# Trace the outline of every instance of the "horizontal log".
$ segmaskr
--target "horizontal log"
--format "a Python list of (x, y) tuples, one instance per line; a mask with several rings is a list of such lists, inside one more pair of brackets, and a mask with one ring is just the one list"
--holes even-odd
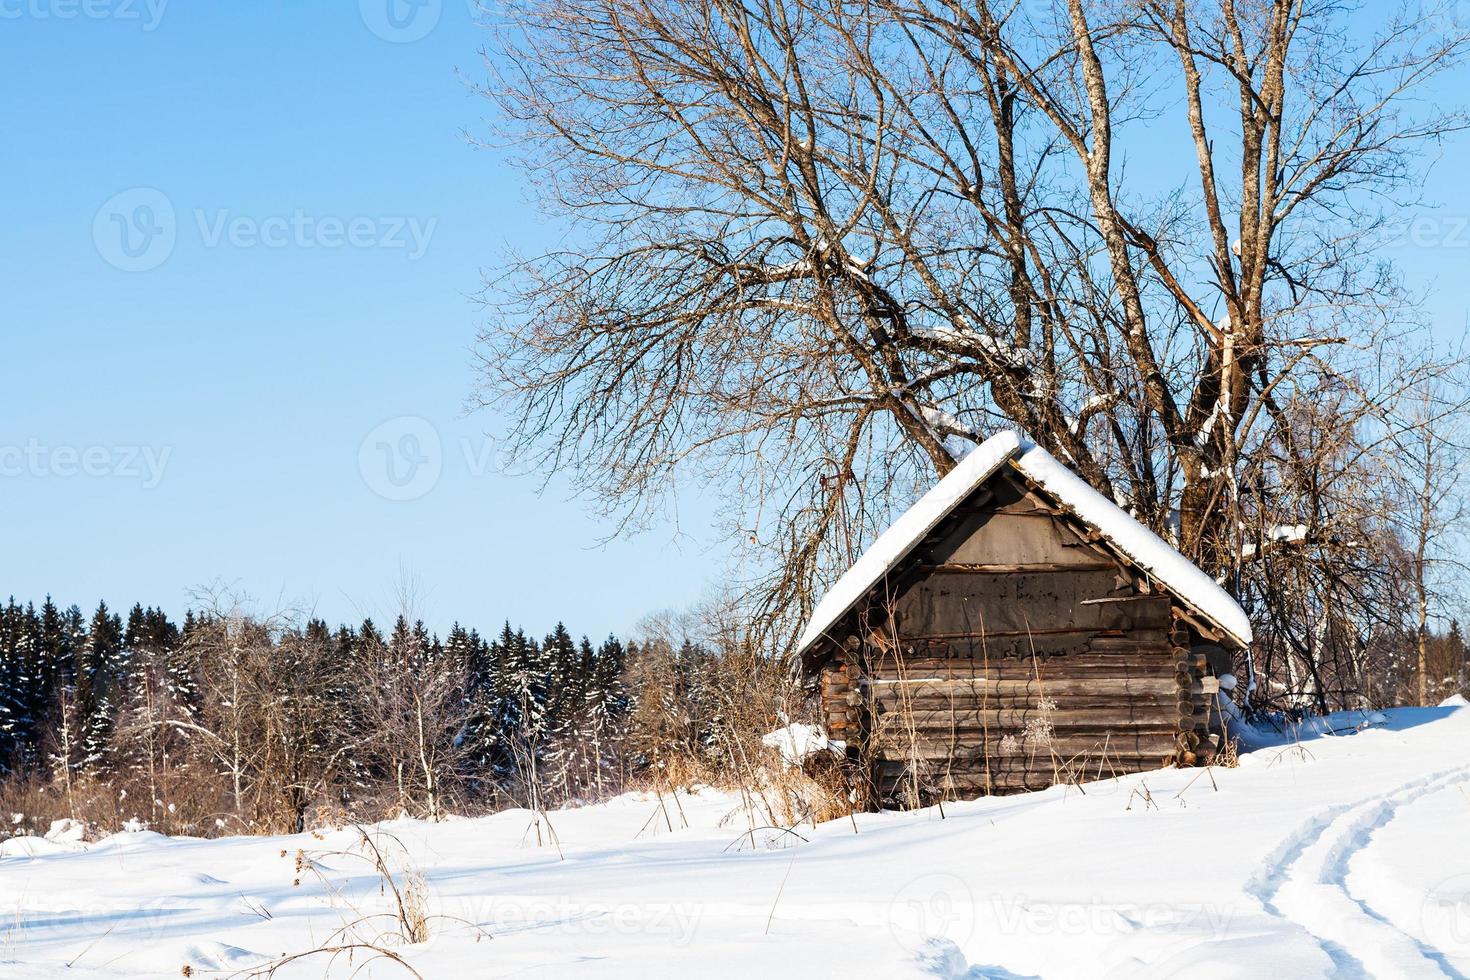
[(1118, 758), (1162, 756), (1175, 750), (1179, 744), (1177, 733), (1160, 733), (1136, 738), (1103, 739), (1090, 736), (1082, 738), (1055, 737), (1047, 743), (1028, 742), (1017, 738), (1012, 744), (995, 737), (987, 741), (972, 739), (950, 743), (932, 739), (920, 740), (910, 744), (901, 740), (891, 744), (879, 744), (875, 749), (874, 758), (886, 764), (906, 764), (912, 761), (967, 766), (989, 760), (1023, 759), (1056, 757), (1065, 760), (1083, 757), (1101, 760)]
[(1104, 755), (1036, 753), (1024, 755), (980, 756), (961, 759), (884, 759), (876, 761), (874, 770), (887, 779), (915, 771), (924, 776), (1030, 771), (1042, 772), (1071, 771), (1107, 772), (1147, 765), (1155, 767), (1175, 759), (1182, 750), (1178, 745), (1168, 745), (1156, 751), (1120, 753)]
[[(971, 629), (947, 631), (924, 631), (900, 629), (898, 636), (900, 642), (915, 643), (934, 641), (972, 640), (977, 642), (988, 639), (993, 640), (1011, 638), (1030, 639), (1040, 649), (1047, 640), (1071, 637), (1083, 637), (1100, 632), (1103, 628), (1068, 626), (1042, 627), (992, 628), (980, 629), (978, 622)], [(1110, 631), (1123, 636), (1132, 630), (1123, 628), (1115, 628)]]
[(1087, 692), (1089, 685), (1103, 685), (1092, 690), (1124, 694), (1117, 684), (1142, 684), (1135, 692), (1153, 691), (1177, 694), (1186, 689), (1179, 682), (1178, 676), (1166, 670), (1140, 670), (1131, 672), (1118, 669), (1097, 668), (1088, 670), (1043, 672), (1038, 680), (1035, 674), (1017, 671), (952, 671), (932, 670), (874, 675), (862, 688), (870, 694), (884, 690), (885, 686), (875, 683), (882, 681), (903, 681), (923, 685), (927, 683), (957, 683), (976, 682), (980, 684), (1006, 683), (1013, 685), (1032, 685), (1028, 688), (1014, 687), (1006, 693), (1052, 693)]
[[(921, 792), (933, 792), (952, 793), (960, 797), (982, 795), (989, 793), (1010, 793), (1044, 789), (1053, 784), (1051, 773), (1005, 773), (1003, 774), (950, 776), (941, 781), (921, 781)], [(910, 782), (906, 777), (879, 781), (880, 796), (887, 799), (895, 799), (906, 795), (910, 788)]]
[(1160, 724), (1133, 731), (1068, 729), (1051, 731), (1051, 742), (1028, 741), (1020, 731), (994, 728), (961, 729), (952, 731), (879, 729), (869, 731), (866, 744), (871, 753), (891, 758), (903, 758), (917, 753), (920, 758), (942, 758), (961, 755), (976, 755), (1007, 740), (1020, 745), (1049, 745), (1059, 753), (1071, 755), (1091, 751), (1151, 752), (1174, 745), (1182, 734), (1199, 734), (1192, 729), (1181, 729), (1174, 725)]
[[(872, 731), (872, 744), (876, 747), (906, 749), (911, 745), (955, 747), (971, 750), (1007, 739), (1018, 740), (1024, 737), (1024, 730), (994, 727), (949, 729), (929, 728), (913, 728), (879, 724)], [(1055, 729), (1050, 733), (1054, 743), (1078, 748), (1106, 745), (1110, 747), (1160, 744), (1177, 738), (1184, 730), (1166, 721), (1154, 724), (1142, 724), (1125, 729), (1107, 727)]]
[(942, 729), (987, 726), (1020, 729), (1028, 723), (1046, 721), (1057, 729), (1086, 727), (1104, 730), (1125, 729), (1145, 724), (1164, 725), (1177, 725), (1178, 713), (1173, 703), (1165, 706), (1119, 706), (1113, 707), (1057, 710), (1044, 713), (1035, 708), (1019, 709), (898, 710), (877, 716), (876, 723)]
[(1084, 679), (1061, 677), (1053, 679), (1020, 678), (915, 676), (879, 678), (870, 681), (871, 689), (877, 697), (924, 697), (1006, 695), (1059, 698), (1070, 695), (1116, 695), (1125, 697), (1130, 695), (1157, 694), (1175, 697), (1179, 689), (1173, 676), (1105, 677)]
[(1001, 637), (982, 631), (977, 627), (955, 637), (925, 639), (919, 636), (916, 628), (913, 634), (901, 631), (897, 637), (890, 635), (881, 643), (872, 643), (872, 649), (876, 651), (889, 650), (894, 643), (909, 657), (922, 656), (969, 659), (1025, 659), (1069, 656), (1087, 653), (1099, 640), (1124, 638), (1138, 640), (1156, 650), (1099, 650), (1099, 652), (1145, 653), (1150, 656), (1167, 655), (1162, 631), (1140, 629), (1118, 630), (1083, 629), (1074, 627), (1054, 634), (1020, 633)]
[(1178, 660), (1165, 648), (1153, 643), (1141, 644), (1137, 647), (1115, 649), (1099, 644), (1100, 640), (1115, 638), (1077, 633), (1068, 635), (1080, 637), (1085, 645), (1066, 648), (1049, 648), (1038, 643), (1013, 655), (997, 655), (992, 653), (974, 636), (974, 647), (961, 649), (940, 641), (934, 643), (905, 641), (897, 647), (876, 651), (869, 659), (868, 664), (905, 664), (919, 661), (1004, 664), (1023, 663), (1029, 666), (1035, 663), (1091, 662), (1125, 664), (1142, 663), (1175, 666)]
[(1118, 651), (1132, 653), (1150, 653), (1162, 656), (1170, 653), (1170, 645), (1165, 639), (1155, 638), (1140, 638), (1130, 635), (1122, 636), (1095, 636), (1088, 645), (1095, 651)]
[(1077, 712), (1110, 712), (1112, 717), (1125, 717), (1132, 722), (1145, 718), (1171, 719), (1185, 713), (1174, 695), (1147, 693), (1124, 698), (1116, 695), (1084, 695), (1048, 696), (1041, 703), (1036, 696), (931, 696), (910, 698), (890, 697), (876, 699), (872, 704), (879, 718), (890, 715), (927, 713), (923, 716), (934, 718), (947, 725), (951, 716), (969, 717), (979, 712), (1008, 711), (1024, 715), (1028, 721), (1041, 716), (1043, 702), (1052, 718), (1065, 718)]
[(951, 779), (983, 784), (985, 778), (1014, 781), (1015, 777), (1043, 779), (1047, 786), (1056, 781), (1073, 782), (1092, 781), (1177, 765), (1184, 756), (1202, 757), (1193, 753), (1178, 752), (1159, 756), (1140, 756), (1109, 760), (1103, 765), (1088, 759), (1086, 764), (1054, 765), (1047, 759), (1037, 760), (1037, 765), (1025, 767), (1012, 761), (1009, 768), (999, 765), (986, 770), (937, 769), (933, 770), (884, 769), (874, 774), (874, 779), (881, 784), (896, 784), (917, 778), (920, 784), (937, 785)]
[(1162, 758), (1179, 748), (1178, 735), (1156, 735), (1146, 739), (1056, 739), (1043, 745), (1025, 742), (1009, 743), (994, 741), (968, 746), (940, 745), (882, 746), (874, 757), (877, 764), (889, 768), (917, 764), (963, 771), (980, 770), (988, 765), (995, 768), (1042, 759), (1049, 766), (1056, 760), (1066, 764), (1078, 760), (1089, 760), (1093, 764), (1106, 764), (1112, 761), (1145, 758)]
[(1001, 746), (992, 742), (983, 750), (979, 748), (964, 749), (931, 744), (920, 746), (885, 746), (874, 748), (867, 758), (876, 765), (901, 765), (916, 764), (930, 769), (950, 767), (961, 769), (983, 768), (987, 764), (998, 767), (1011, 766), (1022, 763), (1043, 765), (1083, 763), (1093, 765), (1133, 759), (1159, 759), (1171, 756), (1182, 748), (1193, 748), (1179, 742), (1177, 733), (1174, 737), (1153, 737), (1124, 745), (1109, 742), (1106, 746), (1100, 741), (1075, 744)]
[(1179, 744), (1180, 736), (1191, 735), (1198, 739), (1200, 733), (1161, 726), (1132, 735), (1090, 732), (1053, 732), (1050, 743), (1028, 741), (1015, 732), (991, 731), (964, 731), (951, 734), (931, 733), (904, 734), (893, 732), (877, 733), (866, 743), (872, 758), (907, 759), (982, 758), (987, 751), (1003, 752), (1002, 742), (1008, 742), (1028, 753), (1033, 747), (1047, 756), (1053, 752), (1065, 758), (1082, 754), (1151, 754), (1170, 751)]
[[(906, 746), (915, 743), (974, 746), (1007, 738), (1021, 739), (1029, 733), (1023, 728), (987, 724), (951, 726), (947, 724), (932, 726), (905, 725), (899, 716), (878, 716), (872, 728), (873, 744)], [(1180, 727), (1177, 721), (1166, 714), (1156, 718), (1139, 720), (1125, 727), (1106, 724), (1076, 724), (1069, 726), (1052, 726), (1050, 736), (1059, 743), (1068, 742), (1080, 745), (1107, 742), (1112, 745), (1131, 744), (1141, 739), (1170, 739), (1189, 729)], [(1030, 735), (1035, 738), (1047, 734), (1045, 729), (1033, 726)]]
[[(983, 774), (958, 774), (934, 781), (938, 788), (959, 793), (976, 793), (991, 789), (1012, 790), (1033, 790), (1044, 789), (1059, 782), (1069, 783), (1076, 782), (1084, 783), (1098, 781), (1096, 777), (1085, 775), (1079, 779), (1056, 779), (1053, 774), (1047, 773), (1001, 774), (988, 776)], [(1140, 764), (1138, 768), (1131, 768), (1125, 771), (1103, 774), (1102, 779), (1160, 768), (1158, 764)]]
[(936, 783), (937, 789), (963, 796), (980, 793), (1015, 792), (1035, 791), (1048, 788), (1056, 782), (1051, 773), (1018, 773), (993, 775), (952, 776)]
[(1038, 770), (1019, 770), (999, 772), (951, 773), (914, 777), (910, 774), (884, 775), (875, 779), (882, 797), (893, 799), (912, 797), (915, 781), (921, 797), (931, 799), (936, 793), (955, 798), (1040, 790), (1055, 785), (1086, 784), (1179, 765), (1179, 759), (1164, 759), (1137, 759), (1108, 769)]
[(916, 676), (961, 677), (966, 676), (991, 676), (997, 679), (1016, 679), (1062, 677), (1072, 673), (1089, 676), (1110, 672), (1119, 677), (1146, 676), (1174, 676), (1178, 671), (1172, 659), (1166, 657), (1105, 653), (1081, 653), (1073, 655), (1050, 657), (999, 658), (982, 656), (945, 658), (918, 656), (900, 658), (886, 657), (875, 659), (869, 666), (866, 677), (897, 679)]
[(1039, 702), (1044, 698), (1052, 702), (1051, 711), (1056, 714), (1078, 711), (1109, 710), (1158, 713), (1159, 718), (1181, 710), (1177, 694), (1143, 693), (1126, 696), (1115, 694), (1040, 695), (1036, 694), (974, 695), (939, 694), (911, 696), (891, 692), (875, 697), (873, 704), (880, 716), (905, 712), (930, 712), (967, 715), (979, 711), (1002, 710), (1040, 714)]

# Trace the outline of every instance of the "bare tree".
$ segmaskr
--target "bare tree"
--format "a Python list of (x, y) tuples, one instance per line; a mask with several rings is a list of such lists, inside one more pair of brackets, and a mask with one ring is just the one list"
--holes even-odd
[(463, 779), (473, 746), (466, 736), (477, 707), (468, 698), (467, 665), (436, 648), (431, 649), (424, 636), (411, 634), (401, 646), (373, 644), (359, 653), (357, 688), (361, 696), (356, 699), (363, 715), (360, 720), (365, 736), (360, 758), (396, 789), (395, 808), (402, 813), (439, 821), (462, 799)]
[(948, 471), (967, 444), (1001, 425), (1017, 425), (1237, 589), (1249, 543), (1274, 527), (1275, 486), (1249, 480), (1275, 465), (1296, 466), (1292, 408), (1332, 392), (1356, 419), (1373, 417), (1440, 366), (1415, 353), (1392, 378), (1363, 369), (1388, 350), (1419, 351), (1411, 305), (1374, 250), (1419, 173), (1416, 148), (1462, 128), (1463, 116), (1414, 101), (1415, 90), (1457, 62), (1467, 35), (1438, 14), (1369, 9), (1313, 0), (1051, 0), (1032, 4), (907, 0), (831, 4), (802, 0), (537, 0), (512, 6), (488, 61), (505, 140), (570, 233), (567, 249), (517, 261), (493, 284), (495, 324), (483, 335), (484, 403), (513, 409), (515, 446), (549, 469), (574, 472), (583, 489), (631, 526), (653, 515), (679, 480), (703, 480), (728, 492), (728, 530), (769, 574), (750, 583), (773, 620), (808, 609), (818, 579), (840, 568), (915, 488)]
[(1431, 619), (1435, 610), (1457, 605), (1448, 593), (1458, 584), (1467, 566), (1464, 556), (1468, 515), (1464, 499), (1467, 454), (1465, 425), (1466, 393), (1441, 384), (1424, 388), (1418, 395), (1406, 428), (1395, 438), (1392, 465), (1402, 491), (1401, 504), (1396, 510), (1402, 539), (1410, 556), (1410, 583), (1413, 596), (1413, 621), (1415, 696), (1420, 705), (1431, 704)]
[(202, 616), (191, 638), (191, 655), (197, 660), (201, 689), (206, 692), (196, 719), (168, 718), (163, 723), (194, 736), (191, 744), (227, 781), (234, 817), (247, 828), (284, 832), (301, 832), (311, 806), (328, 801), (348, 756), (357, 747), (355, 733), (328, 694), (340, 681), (341, 669), (326, 638), (294, 627), (287, 616), (260, 618), (245, 611), (239, 601), (231, 601)]

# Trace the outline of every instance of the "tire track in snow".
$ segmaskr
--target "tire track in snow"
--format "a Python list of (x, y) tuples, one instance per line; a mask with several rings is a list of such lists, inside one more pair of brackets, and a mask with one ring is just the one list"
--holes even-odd
[[(1363, 847), (1348, 853), (1334, 870), (1334, 881), (1351, 897), (1356, 900), (1365, 913), (1407, 936), (1425, 957), (1434, 962), (1447, 977), (1466, 980), (1466, 975), (1454, 966), (1448, 953), (1434, 945), (1432, 940), (1420, 940), (1423, 930), (1399, 925), (1404, 920), (1388, 911), (1394, 907), (1395, 891), (1401, 892), (1405, 886), (1373, 878), (1370, 865), (1368, 869), (1361, 867), (1372, 854), (1368, 839)], [(1470, 776), (1445, 779), (1417, 794), (1411, 802), (1421, 807), (1428, 798), (1455, 788), (1463, 789)], [(1399, 806), (1367, 834), (1370, 838), (1395, 818), (1402, 817), (1409, 807)], [(1424, 892), (1414, 892), (1413, 901), (1421, 905), (1428, 898)]]
[(1271, 915), (1301, 927), (1314, 937), (1333, 960), (1338, 976), (1453, 976), (1444, 955), (1398, 929), (1347, 890), (1346, 879), (1350, 859), (1366, 847), (1374, 831), (1388, 823), (1401, 808), (1425, 796), (1470, 779), (1470, 767), (1456, 767), (1410, 781), (1385, 794), (1357, 803), (1335, 805), (1306, 821), (1272, 850), (1245, 887)]

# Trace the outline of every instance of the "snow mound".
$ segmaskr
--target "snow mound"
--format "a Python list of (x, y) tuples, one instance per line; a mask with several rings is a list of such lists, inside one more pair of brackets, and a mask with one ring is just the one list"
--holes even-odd
[(1348, 735), (1388, 723), (1388, 718), (1383, 712), (1352, 710), (1294, 719), (1278, 715), (1259, 714), (1247, 718), (1231, 698), (1222, 692), (1217, 698), (1227, 732), (1237, 743), (1241, 752), (1251, 752), (1323, 738)]
[(206, 942), (191, 947), (186, 951), (187, 960), (197, 968), (201, 967), (210, 970), (223, 970), (252, 965), (264, 959), (260, 954), (224, 943), (216, 942)]
[(81, 844), (85, 838), (86, 830), (85, 824), (78, 820), (64, 818), (53, 821), (44, 837), (49, 841), (65, 844)]
[(18, 836), (0, 842), (0, 858), (20, 857), (33, 858), (54, 854), (69, 853), (78, 848), (37, 836)]
[(267, 958), (259, 953), (220, 941), (203, 940), (157, 943), (132, 952), (121, 961), (128, 971), (134, 973), (154, 973), (159, 976), (205, 976), (212, 975), (239, 976), (251, 968), (260, 966)]
[(846, 743), (830, 740), (821, 728), (800, 723), (793, 723), (762, 736), (762, 744), (779, 751), (784, 762), (793, 767), (800, 767), (808, 758), (823, 753), (843, 754)]

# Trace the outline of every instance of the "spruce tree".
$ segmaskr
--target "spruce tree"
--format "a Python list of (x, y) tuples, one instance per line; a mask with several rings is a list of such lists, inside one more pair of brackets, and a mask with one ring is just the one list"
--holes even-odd
[(19, 610), (12, 596), (4, 607), (0, 607), (0, 776), (8, 775), (20, 750), (20, 730), (23, 708), (16, 699), (21, 671), (18, 651), (19, 629)]
[(578, 651), (574, 641), (562, 622), (558, 622), (553, 632), (546, 637), (541, 647), (546, 689), (546, 724), (549, 731), (560, 733), (571, 722), (582, 702), (586, 678), (580, 675)]
[(11, 656), (10, 676), (4, 681), (6, 688), (0, 695), (0, 701), (8, 701), (11, 708), (9, 719), (13, 744), (11, 751), (0, 754), (0, 766), (8, 764), (16, 770), (28, 772), (36, 768), (40, 760), (49, 700), (45, 664), (44, 627), (41, 615), (37, 613), (33, 604), (28, 603), (15, 624), (15, 644)]
[(103, 771), (110, 767), (112, 734), (121, 704), (126, 677), (122, 622), (119, 617), (110, 613), (105, 602), (101, 602), (92, 618), (82, 650), (77, 683), (77, 706), (81, 720), (81, 764), (86, 768)]

